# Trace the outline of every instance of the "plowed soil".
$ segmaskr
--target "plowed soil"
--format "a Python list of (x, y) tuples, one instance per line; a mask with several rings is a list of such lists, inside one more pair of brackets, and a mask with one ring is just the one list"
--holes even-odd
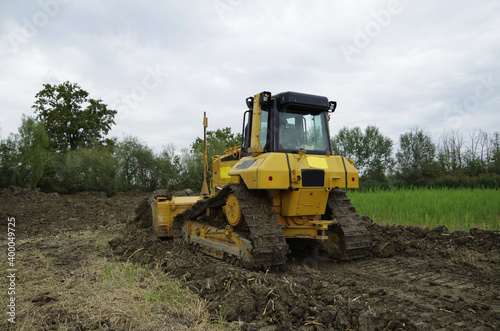
[[(203, 300), (210, 320), (224, 322), (219, 328), (255, 330), (500, 330), (500, 233), (474, 229), (469, 232), (449, 232), (443, 227), (432, 229), (381, 226), (367, 218), (373, 242), (369, 257), (351, 262), (339, 262), (318, 257), (290, 254), (286, 267), (252, 272), (192, 251), (186, 244), (155, 238), (147, 223), (134, 219), (134, 210), (148, 193), (134, 192), (109, 198), (99, 192), (62, 196), (27, 189), (11, 188), (0, 191), (0, 243), (5, 259), (7, 244), (7, 219), (14, 217), (16, 221), (16, 325), (10, 324), (6, 313), (1, 314), (0, 328), (49, 329), (106, 329), (123, 330), (152, 328), (128, 320), (125, 307), (127, 298), (119, 298), (113, 302), (117, 307), (112, 313), (96, 310), (98, 298), (81, 294), (77, 281), (84, 280), (92, 285), (94, 274), (92, 261), (117, 259), (140, 265), (157, 266)], [(7, 264), (3, 263), (0, 271), (2, 304), (4, 311), (8, 300)], [(66, 293), (74, 293), (75, 306), (61, 305)], [(180, 321), (189, 329), (194, 321)]]

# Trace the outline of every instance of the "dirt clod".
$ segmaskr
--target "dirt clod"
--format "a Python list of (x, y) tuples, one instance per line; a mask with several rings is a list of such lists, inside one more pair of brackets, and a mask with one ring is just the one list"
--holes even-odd
[[(66, 196), (19, 188), (9, 188), (0, 192), (0, 222), (2, 234), (7, 232), (7, 218), (15, 217), (19, 231), (16, 237), (19, 273), (18, 285), (26, 294), (19, 294), (19, 316), (21, 320), (34, 312), (21, 309), (26, 304), (41, 317), (42, 329), (141, 329), (141, 325), (132, 325), (127, 320), (127, 297), (115, 298), (117, 303), (123, 302), (123, 317), (116, 313), (99, 318), (91, 305), (81, 302), (81, 311), (73, 311), (60, 304), (66, 293), (76, 292), (77, 281), (83, 280), (90, 286), (100, 280), (89, 266), (94, 259), (114, 259), (148, 267), (160, 266), (165, 273), (202, 298), (213, 324), (248, 330), (332, 330), (345, 329), (368, 330), (400, 330), (467, 329), (496, 330), (500, 328), (500, 233), (473, 229), (468, 232), (449, 232), (444, 226), (433, 229), (397, 226), (381, 226), (367, 217), (362, 217), (369, 226), (372, 240), (369, 257), (345, 263), (296, 255), (289, 256), (287, 265), (283, 268), (261, 271), (247, 270), (195, 252), (183, 243), (155, 238), (146, 219), (151, 207), (146, 203), (151, 194), (136, 192), (109, 197), (99, 193), (86, 193)], [(190, 329), (196, 327), (196, 322), (185, 316), (171, 316), (158, 311), (157, 318)], [(52, 279), (53, 288), (40, 288), (42, 277)], [(144, 292), (148, 286), (142, 277), (138, 286)], [(22, 288), (27, 283), (33, 284), (32, 288)], [(7, 247), (4, 239), (1, 247)], [(2, 329), (10, 325), (0, 324)], [(30, 268), (37, 272), (29, 273)]]

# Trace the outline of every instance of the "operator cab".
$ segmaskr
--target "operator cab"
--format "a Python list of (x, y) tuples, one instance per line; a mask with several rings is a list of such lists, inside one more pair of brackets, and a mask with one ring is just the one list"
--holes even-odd
[[(262, 152), (273, 152), (294, 153), (303, 152), (320, 155), (332, 154), (328, 123), (328, 112), (334, 112), (337, 103), (329, 100), (325, 97), (294, 92), (286, 92), (271, 96), (271, 92), (263, 92), (256, 96), (260, 96), (258, 102), (253, 97), (247, 98), (247, 104), (250, 109), (244, 114), (242, 154), (247, 155), (251, 153), (252, 148), (262, 149)], [(261, 116), (255, 116), (254, 112), (258, 112)]]

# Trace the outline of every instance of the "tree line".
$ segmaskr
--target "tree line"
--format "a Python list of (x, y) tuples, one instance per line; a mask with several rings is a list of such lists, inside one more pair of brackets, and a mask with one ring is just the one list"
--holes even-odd
[[(57, 85), (44, 84), (42, 90), (36, 94), (33, 109), (36, 116), (23, 116), (18, 132), (0, 140), (0, 188), (12, 186), (24, 186), (37, 187), (46, 192), (73, 193), (85, 191), (102, 191), (109, 195), (134, 189), (153, 190), (160, 188), (175, 190), (190, 188), (196, 191), (201, 189), (203, 165), (203, 140), (199, 138), (187, 149), (177, 150), (169, 143), (158, 153), (135, 137), (127, 136), (121, 139), (107, 137), (117, 112), (111, 109), (99, 99), (93, 99), (78, 84), (67, 82)], [(230, 127), (207, 132), (209, 158), (240, 142), (241, 136), (231, 132)]]
[[(199, 144), (200, 137), (192, 144), (190, 149), (177, 150), (169, 143), (158, 153), (134, 136), (126, 136), (121, 139), (108, 139), (107, 144), (97, 144), (59, 151), (51, 149), (50, 139), (42, 123), (31, 117), (24, 116), (17, 134), (11, 134), (8, 138), (0, 140), (0, 188), (12, 186), (24, 186), (37, 187), (46, 192), (57, 192), (65, 194), (87, 191), (102, 191), (109, 195), (137, 189), (150, 190), (165, 188), (173, 191), (188, 188), (197, 191), (201, 189), (203, 165), (203, 143)], [(208, 144), (213, 143), (209, 151), (209, 158), (224, 151), (229, 145), (234, 146), (239, 137), (230, 132), (229, 128), (208, 131)]]
[[(109, 195), (136, 189), (151, 190), (162, 188), (177, 190), (189, 188), (197, 192), (201, 187), (203, 175), (203, 139), (198, 137), (187, 149), (177, 150), (169, 143), (158, 153), (134, 136), (126, 136), (121, 139), (107, 137), (117, 112), (111, 109), (99, 99), (92, 99), (78, 84), (65, 82), (59, 85), (45, 84), (36, 97), (33, 107), (35, 116), (23, 116), (18, 132), (0, 140), (0, 189), (11, 185), (37, 187), (46, 192), (73, 193), (85, 191), (102, 191)], [(398, 151), (394, 151), (394, 141), (383, 135), (377, 127), (369, 126), (365, 129), (344, 127), (331, 139), (334, 154), (355, 159), (355, 165), (361, 176), (361, 188), (407, 186), (486, 187), (500, 187), (500, 132), (488, 133), (479, 130), (472, 130), (466, 134), (455, 130), (443, 134), (436, 146), (428, 134), (419, 128), (400, 135)], [(241, 135), (232, 132), (228, 127), (207, 132), (209, 165), (212, 156), (222, 154), (224, 150), (241, 142)]]
[(361, 189), (378, 188), (405, 187), (448, 187), (452, 188), (463, 187), (481, 187), (496, 188), (500, 187), (500, 132), (487, 133), (479, 129), (472, 130), (465, 133), (458, 130), (451, 130), (443, 133), (437, 144), (433, 142), (432, 137), (422, 129), (416, 128), (400, 135), (398, 151), (393, 150), (394, 142), (389, 138), (382, 135), (376, 126), (368, 126), (363, 132), (359, 127), (351, 128), (343, 127), (332, 139), (332, 146), (335, 154), (355, 158), (355, 165), (361, 176), (360, 183)]

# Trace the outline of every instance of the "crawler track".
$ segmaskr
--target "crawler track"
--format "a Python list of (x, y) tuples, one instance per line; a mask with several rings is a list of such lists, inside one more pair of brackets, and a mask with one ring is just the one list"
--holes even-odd
[[(173, 226), (175, 238), (182, 238), (188, 242), (189, 239), (182, 229), (186, 222), (198, 220), (205, 215), (207, 208), (219, 208), (223, 206), (229, 194), (234, 194), (237, 198), (241, 208), (245, 221), (247, 231), (241, 229), (237, 229), (238, 234), (252, 243), (250, 261), (245, 261), (245, 267), (255, 268), (266, 267), (274, 265), (280, 265), (286, 263), (286, 256), (288, 252), (288, 247), (283, 232), (269, 201), (265, 191), (250, 191), (243, 186), (238, 184), (230, 184), (225, 187), (215, 196), (199, 201), (182, 213), (179, 214), (175, 217)], [(222, 254), (229, 254), (222, 245), (220, 248)], [(227, 224), (222, 224), (220, 229), (224, 228)]]
[(344, 260), (348, 260), (360, 258), (367, 256), (370, 245), (370, 235), (368, 230), (356, 211), (355, 207), (351, 203), (345, 192), (339, 189), (335, 189), (330, 193), (327, 206), (331, 209), (332, 216), (338, 221), (329, 226), (329, 231), (338, 237), (340, 248), (336, 257)]
[[(190, 242), (189, 236), (183, 228), (188, 221), (196, 221), (204, 223), (209, 223), (222, 231), (227, 224), (207, 221), (205, 215), (208, 208), (217, 209), (225, 205), (227, 197), (231, 194), (235, 195), (240, 205), (245, 221), (245, 226), (234, 229), (240, 237), (247, 240), (251, 243), (251, 252), (244, 262), (248, 268), (257, 268), (283, 264), (286, 262), (286, 256), (288, 252), (288, 246), (280, 224), (277, 219), (274, 211), (270, 205), (265, 191), (249, 190), (239, 184), (231, 184), (226, 186), (215, 196), (199, 201), (182, 213), (178, 214), (174, 219), (173, 230), (174, 237), (185, 241)], [(328, 204), (332, 218), (338, 221), (329, 225), (329, 232), (335, 239), (338, 246), (331, 256), (344, 260), (350, 260), (365, 257), (370, 246), (370, 238), (368, 230), (343, 190), (337, 189), (330, 193)], [(232, 252), (225, 249), (224, 245), (217, 245), (209, 242), (212, 250), (216, 246), (219, 255), (237, 259), (242, 259), (241, 255), (237, 256)]]

